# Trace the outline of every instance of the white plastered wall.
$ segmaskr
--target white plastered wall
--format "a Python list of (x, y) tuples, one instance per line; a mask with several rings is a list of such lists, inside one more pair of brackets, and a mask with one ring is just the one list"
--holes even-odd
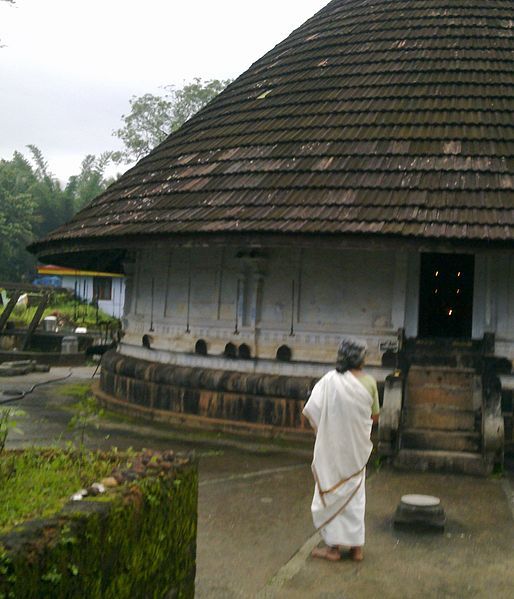
[(495, 351), (496, 355), (514, 360), (514, 255), (505, 253), (503, 254), (478, 255), (476, 259), (474, 317), (473, 337), (478, 338), (485, 333), (495, 333)]
[(371, 363), (379, 364), (383, 351), (396, 343), (398, 329), (405, 325), (408, 260), (405, 252), (271, 248), (260, 252), (257, 257), (244, 249), (216, 248), (155, 248), (138, 252), (136, 263), (126, 270), (134, 272), (127, 282), (127, 294), (124, 347), (134, 356), (141, 347), (142, 335), (150, 335), (159, 361), (166, 361), (166, 352), (193, 353), (197, 339), (205, 339), (210, 357), (221, 355), (227, 343), (248, 345), (252, 356), (264, 361), (274, 361), (278, 347), (285, 344), (292, 349), (293, 360), (315, 363), (332, 363), (341, 337), (350, 334), (366, 339), (370, 348)]

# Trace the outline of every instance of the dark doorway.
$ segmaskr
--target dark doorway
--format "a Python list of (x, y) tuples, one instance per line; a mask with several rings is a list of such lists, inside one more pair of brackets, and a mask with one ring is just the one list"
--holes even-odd
[(421, 255), (420, 298), (418, 337), (455, 338), (471, 338), (472, 330), (472, 319), (474, 276), (474, 256), (470, 255), (429, 253)]

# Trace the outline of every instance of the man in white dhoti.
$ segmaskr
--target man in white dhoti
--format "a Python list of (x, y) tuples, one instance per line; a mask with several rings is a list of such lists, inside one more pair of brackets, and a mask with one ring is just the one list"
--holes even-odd
[(342, 547), (350, 547), (350, 557), (356, 561), (362, 561), (365, 536), (365, 485), (366, 465), (372, 450), (371, 435), (372, 423), (378, 420), (379, 406), (376, 382), (371, 376), (365, 374), (362, 369), (367, 348), (365, 343), (352, 339), (343, 339), (338, 352), (336, 369), (329, 372), (316, 384), (303, 412), (310, 422), (316, 434), (312, 469), (315, 481), (315, 490), (311, 508), (315, 527), (320, 532), (327, 547), (315, 549), (311, 555), (335, 561), (340, 560)]

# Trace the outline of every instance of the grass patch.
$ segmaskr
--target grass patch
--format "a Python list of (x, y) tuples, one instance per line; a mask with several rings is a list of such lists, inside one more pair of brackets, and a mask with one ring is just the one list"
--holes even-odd
[(86, 437), (86, 429), (92, 427), (99, 428), (104, 412), (91, 390), (91, 382), (84, 382), (80, 383), (74, 383), (65, 385), (58, 390), (56, 394), (66, 397), (76, 398), (76, 402), (68, 406), (69, 411), (75, 413), (68, 424), (68, 428), (80, 433), (80, 440), (78, 448), (80, 451), (84, 451), (84, 441)]
[(65, 451), (32, 448), (21, 452), (5, 452), (0, 455), (0, 534), (27, 520), (47, 516), (55, 513), (63, 507), (73, 493), (108, 475), (121, 459), (114, 454), (90, 452), (78, 455), (76, 451)]
[(83, 400), (91, 394), (91, 382), (80, 382), (78, 383), (70, 383), (58, 386), (54, 390), (55, 394), (61, 397), (70, 397), (79, 401)]

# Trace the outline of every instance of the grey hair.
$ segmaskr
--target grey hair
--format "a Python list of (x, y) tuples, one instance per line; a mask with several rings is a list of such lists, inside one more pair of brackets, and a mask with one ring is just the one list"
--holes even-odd
[(366, 353), (367, 353), (367, 344), (363, 341), (353, 338), (344, 338), (341, 342), (338, 350), (336, 364), (336, 370), (341, 373), (343, 373), (349, 370), (359, 368), (363, 365)]

